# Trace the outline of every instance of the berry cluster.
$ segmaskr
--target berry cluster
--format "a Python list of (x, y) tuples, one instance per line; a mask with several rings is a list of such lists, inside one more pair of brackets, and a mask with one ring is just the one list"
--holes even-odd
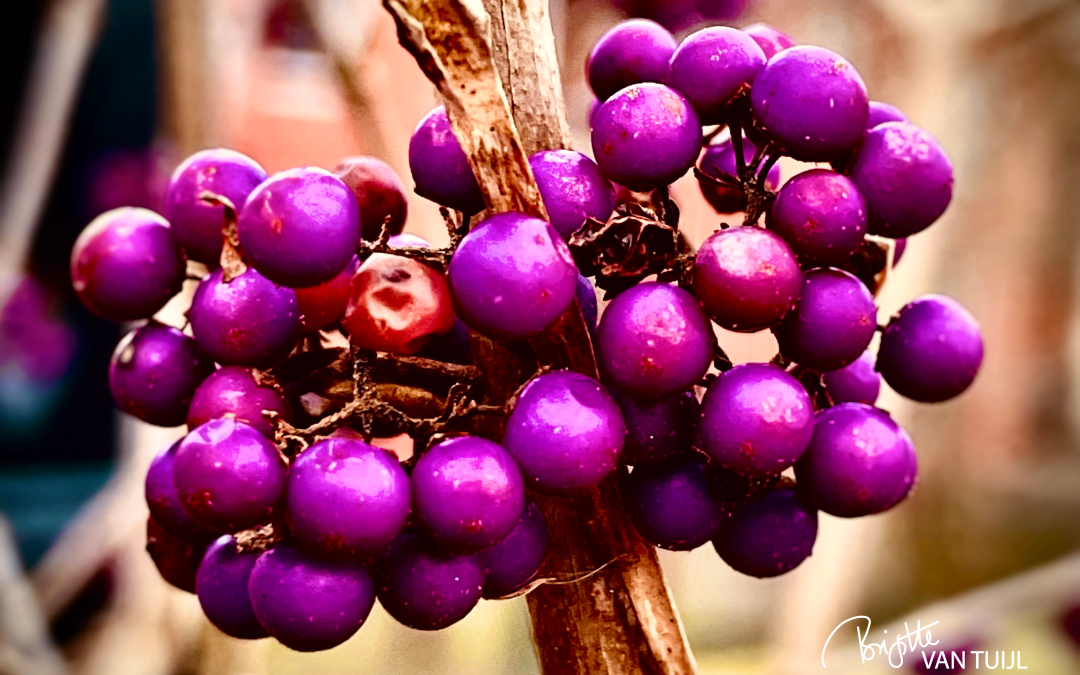
[[(916, 455), (910, 436), (874, 404), (883, 378), (897, 392), (916, 401), (937, 402), (959, 395), (972, 383), (983, 358), (983, 346), (975, 318), (952, 298), (930, 294), (907, 305), (883, 329), (876, 359), (868, 349), (878, 327), (874, 295), (888, 261), (865, 253), (889, 249), (875, 244), (892, 238), (894, 265), (909, 237), (932, 225), (951, 202), (952, 165), (937, 141), (889, 104), (870, 101), (860, 75), (843, 57), (820, 47), (802, 46), (768, 26), (706, 28), (677, 43), (661, 25), (636, 19), (617, 26), (600, 39), (588, 60), (588, 81), (599, 99), (592, 116), (592, 147), (602, 174), (634, 191), (662, 190), (695, 166), (703, 197), (721, 214), (746, 212), (744, 227), (721, 226), (673, 276), (682, 284), (640, 283), (618, 295), (604, 312), (597, 335), (598, 360), (609, 384), (616, 389), (629, 431), (625, 459), (635, 467), (625, 480), (624, 496), (641, 534), (659, 547), (689, 550), (711, 539), (721, 557), (738, 571), (761, 577), (785, 573), (809, 555), (816, 534), (817, 510), (846, 518), (881, 513), (907, 497), (916, 479)], [(773, 362), (732, 366), (716, 345), (711, 323), (739, 333), (772, 330), (780, 348)], [(813, 164), (780, 186), (777, 161), (784, 156)], [(707, 387), (699, 406), (694, 390), (704, 376)], [(715, 351), (718, 376), (707, 375)], [(780, 474), (792, 467), (794, 480)]]
[[(919, 401), (944, 401), (968, 388), (982, 360), (982, 343), (975, 320), (953, 300), (931, 295), (909, 304), (884, 329), (876, 361), (867, 350), (878, 327), (873, 295), (861, 278), (843, 269), (872, 234), (900, 240), (932, 224), (951, 197), (952, 168), (935, 140), (890, 108), (868, 102), (865, 87), (850, 64), (825, 49), (798, 46), (769, 27), (705, 29), (679, 44), (659, 25), (633, 20), (615, 28), (596, 45), (587, 69), (594, 91), (603, 98), (592, 121), (594, 160), (569, 150), (545, 150), (528, 158), (550, 221), (515, 213), (491, 214), (469, 229), (469, 219), (485, 209), (484, 195), (442, 107), (424, 117), (410, 141), (409, 162), (417, 193), (444, 207), (453, 246), (440, 250), (403, 231), (407, 214), (403, 183), (375, 158), (349, 158), (333, 171), (299, 167), (270, 176), (252, 159), (226, 149), (198, 152), (178, 167), (169, 186), (166, 217), (134, 207), (104, 213), (86, 228), (72, 252), (71, 273), (78, 296), (93, 312), (117, 321), (148, 320), (120, 340), (109, 368), (110, 387), (119, 408), (153, 425), (188, 425), (189, 434), (157, 455), (147, 476), (148, 548), (166, 580), (197, 595), (208, 618), (228, 635), (249, 640), (270, 635), (295, 650), (312, 651), (339, 645), (359, 629), (377, 600), (402, 625), (439, 630), (463, 618), (480, 600), (517, 594), (538, 576), (547, 552), (548, 525), (529, 493), (587, 489), (617, 475), (626, 508), (643, 538), (660, 547), (687, 551), (710, 541), (732, 568), (761, 578), (783, 574), (811, 554), (819, 510), (846, 518), (882, 512), (906, 498), (916, 479), (915, 451), (908, 434), (873, 404), (883, 378), (898, 392)], [(474, 401), (469, 333), (508, 343), (535, 337), (578, 306), (592, 335), (603, 382), (562, 369), (534, 376), (504, 407)], [(719, 230), (694, 255), (675, 243), (679, 215), (665, 188), (697, 164), (703, 192), (719, 212), (747, 211), (746, 226)], [(713, 324), (737, 331), (773, 330), (781, 349), (774, 362), (732, 366), (717, 345)], [(205, 264), (182, 331), (151, 319), (189, 277), (185, 260)], [(405, 410), (419, 371), (454, 381), (411, 402), (437, 401), (437, 414), (418, 420)], [(381, 430), (412, 433), (417, 453), (405, 462), (370, 441)], [(781, 155), (834, 165), (803, 172), (780, 188), (775, 164)], [(459, 422), (495, 412), (503, 434), (465, 433)], [(596, 290), (580, 269), (616, 290), (598, 325)], [(401, 387), (372, 379), (380, 368), (411, 381)], [(629, 253), (605, 242), (635, 241)], [(655, 204), (627, 191), (653, 191)]]

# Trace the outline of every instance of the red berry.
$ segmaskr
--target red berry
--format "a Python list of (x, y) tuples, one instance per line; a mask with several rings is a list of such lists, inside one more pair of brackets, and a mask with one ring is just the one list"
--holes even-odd
[(433, 335), (449, 331), (454, 326), (454, 315), (449, 290), (444, 276), (416, 260), (387, 254), (375, 253), (366, 260), (352, 280), (352, 291), (343, 324), (353, 344), (362, 348), (404, 354), (413, 354), (423, 347)]

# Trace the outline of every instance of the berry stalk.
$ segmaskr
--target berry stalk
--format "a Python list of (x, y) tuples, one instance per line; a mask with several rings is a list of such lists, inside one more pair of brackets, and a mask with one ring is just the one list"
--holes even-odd
[[(490, 208), (497, 212), (512, 210), (542, 217), (547, 215), (527, 159), (535, 151), (568, 146), (552, 35), (541, 2), (505, 3), (501, 0), (486, 0), (485, 5), (494, 18), (493, 43), (485, 41), (489, 17), (474, 14), (474, 5), (456, 0), (423, 3), (417, 0), (387, 0), (383, 3), (398, 23), (399, 37), (443, 95), (448, 115)], [(622, 506), (613, 478), (599, 486), (556, 498), (534, 495), (549, 523), (552, 553), (540, 576), (555, 580), (578, 579), (575, 583), (541, 584), (527, 596), (542, 667), (548, 673), (694, 673), (696, 668), (654, 552), (634, 528)], [(473, 333), (474, 360), (483, 366), (490, 403), (502, 403), (541, 365), (573, 370), (596, 378), (597, 366), (589, 335), (576, 301), (561, 319), (530, 342), (531, 349), (515, 351)], [(502, 80), (499, 70), (517, 79)]]

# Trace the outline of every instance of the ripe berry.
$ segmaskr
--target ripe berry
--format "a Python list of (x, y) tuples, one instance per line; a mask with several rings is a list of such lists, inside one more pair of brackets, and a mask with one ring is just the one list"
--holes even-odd
[(260, 555), (254, 552), (238, 552), (236, 539), (231, 535), (223, 535), (208, 547), (196, 574), (195, 591), (205, 615), (213, 625), (230, 637), (242, 639), (259, 639), (267, 636), (267, 632), (261, 625), (255, 615), (248, 590), (249, 582), (253, 568)]
[(622, 459), (628, 464), (634, 466), (657, 464), (686, 454), (697, 433), (698, 422), (700, 415), (698, 402), (692, 390), (688, 390), (651, 402), (639, 402), (627, 396), (616, 393), (615, 398), (622, 412), (628, 430)]
[(814, 420), (813, 406), (807, 392), (795, 378), (775, 366), (755, 363), (737, 366), (717, 378), (711, 383), (703, 400), (700, 433), (704, 448), (722, 467), (740, 474), (758, 477), (779, 473), (793, 464), (806, 450), (813, 432)]
[(620, 294), (605, 310), (598, 328), (597, 349), (600, 368), (617, 388), (641, 400), (654, 400), (686, 390), (701, 380), (711, 364), (715, 343), (715, 336), (709, 321), (692, 295), (677, 287), (661, 283), (650, 282), (638, 285)]
[(800, 565), (811, 553), (817, 535), (818, 523), (817, 511), (803, 504), (792, 489), (777, 489), (760, 498), (737, 507), (714, 541), (714, 546), (722, 559), (736, 571), (759, 578), (768, 578), (781, 575)]
[(721, 327), (741, 332), (755, 332), (775, 324), (791, 311), (797, 302), (802, 289), (802, 272), (788, 244), (773, 232), (755, 227), (736, 227), (714, 233), (702, 245), (697, 254), (694, 265), (694, 289), (707, 314)]
[(796, 45), (795, 41), (787, 35), (764, 23), (758, 23), (744, 28), (743, 32), (750, 36), (762, 50), (767, 60), (772, 58), (777, 53)]
[(247, 424), (229, 419), (210, 420), (193, 430), (183, 440), (175, 454), (174, 479), (183, 507), (197, 524), (217, 532), (233, 533), (261, 524), (269, 518), (284, 490), (287, 471), (278, 449), (263, 435)]
[(474, 215), (485, 208), (485, 202), (478, 183), (458, 140), (454, 134), (444, 107), (440, 106), (431, 111), (418, 125), (409, 142), (409, 163), (417, 194), (436, 203), (462, 212), (468, 215)]
[(189, 429), (193, 429), (213, 419), (228, 417), (249, 424), (268, 438), (273, 438), (276, 424), (265, 415), (264, 411), (278, 412), (278, 418), (288, 420), (290, 416), (288, 407), (282, 394), (269, 385), (259, 385), (249, 369), (237, 366), (226, 366), (211, 374), (196, 390), (188, 409), (186, 422)]
[(485, 581), (485, 568), (476, 555), (448, 555), (435, 551), (431, 545), (416, 534), (405, 533), (393, 544), (389, 553), (375, 567), (379, 603), (396, 620), (406, 626), (420, 630), (438, 630), (448, 627), (465, 617), (476, 605), (480, 599)]
[(782, 237), (792, 248), (802, 261), (819, 265), (837, 263), (851, 255), (862, 243), (867, 230), (867, 204), (858, 188), (850, 179), (836, 172), (824, 169), (812, 169), (795, 176), (782, 187), (769, 213), (767, 221), (769, 229)]
[(847, 272), (832, 268), (819, 268), (805, 273), (801, 301), (774, 330), (782, 355), (809, 369), (821, 371), (837, 370), (855, 361), (867, 348), (876, 330), (876, 309), (872, 295), (861, 281)]
[(470, 328), (489, 337), (504, 340), (520, 340), (544, 330), (556, 321), (570, 307), (577, 285), (577, 270), (566, 244), (549, 223), (519, 213), (509, 212), (492, 216), (476, 227), (463, 238), (450, 264), (448, 275), (451, 292), (458, 315)]
[(177, 426), (184, 423), (189, 405), (198, 386), (213, 370), (213, 363), (199, 350), (196, 341), (174, 328), (152, 322), (127, 334), (116, 346), (109, 365), (109, 386), (114, 400), (120, 409), (148, 423), (160, 426)]
[(907, 122), (908, 119), (904, 113), (896, 107), (890, 104), (878, 101), (869, 101), (869, 115), (867, 125), (867, 129), (872, 129), (881, 124), (888, 122)]
[(866, 199), (870, 216), (870, 233), (898, 239), (920, 232), (934, 223), (944, 212), (951, 201), (953, 188), (953, 170), (951, 162), (936, 139), (923, 129), (906, 122), (888, 122), (875, 127), (868, 132), (855, 158), (850, 175)]
[(722, 504), (710, 493), (707, 479), (700, 461), (696, 458), (689, 458), (670, 464), (636, 468), (622, 481), (622, 496), (636, 528), (646, 541), (661, 548), (682, 551), (692, 550), (711, 540), (723, 524), (726, 515)]
[(237, 228), (241, 245), (245, 255), (259, 272), (275, 283), (292, 287), (314, 286), (332, 279), (342, 271), (353, 257), (360, 237), (360, 215), (356, 198), (342, 181), (325, 170), (316, 168), (296, 168), (273, 175), (253, 191), (240, 213)]
[(877, 369), (892, 388), (903, 396), (922, 402), (939, 402), (955, 397), (967, 389), (975, 378), (982, 363), (984, 348), (978, 323), (968, 310), (953, 299), (946, 296), (933, 294), (920, 297), (905, 306), (890, 322), (882, 336), (877, 362)]
[(867, 91), (862, 79), (850, 63), (834, 52), (815, 46), (796, 46), (783, 51), (770, 60), (754, 82), (751, 94), (754, 115), (766, 134), (784, 148), (786, 154), (803, 161), (826, 161), (838, 157), (862, 139), (869, 113)]
[(163, 579), (173, 586), (188, 593), (195, 593), (195, 583), (197, 570), (206, 549), (205, 541), (189, 541), (170, 534), (150, 517), (147, 521), (147, 542), (146, 549)]
[(224, 365), (241, 365), (264, 368), (274, 364), (289, 354), (296, 342), (300, 324), (296, 293), (290, 288), (279, 286), (268, 280), (253, 268), (249, 269), (229, 282), (224, 282), (222, 269), (215, 271), (201, 281), (195, 292), (188, 315), (195, 339), (199, 346), (216, 361)]
[(475, 551), (494, 544), (508, 535), (518, 522), (525, 507), (525, 493), (521, 473), (511, 456), (498, 444), (478, 436), (459, 436), (441, 442), (423, 454), (412, 472), (410, 483), (415, 514), (432, 538), (440, 547), (457, 552)]
[(604, 176), (594, 161), (581, 153), (567, 150), (545, 150), (532, 155), (529, 161), (552, 226), (567, 240), (586, 223), (587, 217), (606, 223), (615, 208), (615, 194), (613, 186)]
[(652, 21), (641, 19), (620, 22), (597, 41), (588, 59), (586, 68), (587, 78), (593, 91), (602, 102), (623, 88), (643, 82), (663, 82), (666, 75), (669, 61), (678, 46), (675, 38), (662, 26)]
[[(712, 180), (699, 179), (699, 187), (704, 197), (717, 212), (723, 214), (731, 214), (744, 211), (748, 204), (746, 193), (742, 189), (727, 186)], [(737, 178), (737, 167), (734, 146), (729, 138), (718, 143), (706, 147), (699, 161), (699, 169), (707, 175), (717, 179), (722, 173)], [(765, 188), (774, 192), (779, 185), (780, 177), (779, 165), (773, 165), (766, 176)], [(756, 144), (744, 137), (742, 143), (744, 160), (747, 165), (751, 163), (756, 152)]]
[(530, 502), (515, 527), (500, 542), (477, 553), (480, 562), (487, 570), (482, 596), (488, 600), (507, 596), (521, 589), (536, 576), (544, 561), (548, 548), (548, 530), (545, 518), (536, 504)]
[(368, 156), (347, 157), (331, 171), (355, 194), (359, 207), (362, 239), (375, 242), (380, 236), (384, 222), (389, 218), (388, 224), (391, 235), (398, 235), (404, 228), (407, 216), (407, 200), (405, 187), (400, 178), (388, 164), (377, 158)]
[(911, 485), (915, 450), (909, 435), (883, 411), (861, 403), (843, 403), (818, 413), (810, 446), (796, 465), (796, 475), (800, 490), (810, 502), (825, 512), (842, 517), (859, 517), (880, 512), (896, 503), (899, 494)]
[(725, 123), (729, 114), (729, 106), (737, 93), (751, 84), (765, 65), (766, 57), (760, 46), (748, 35), (734, 28), (721, 26), (706, 28), (686, 37), (672, 56), (665, 81), (668, 86), (682, 94), (691, 104), (703, 125)]
[(875, 370), (875, 357), (867, 350), (856, 360), (843, 368), (823, 374), (823, 379), (828, 393), (834, 403), (857, 402), (872, 405), (876, 402), (880, 391), (881, 377)]
[(646, 191), (672, 183), (686, 173), (694, 164), (700, 152), (702, 141), (701, 123), (689, 102), (678, 92), (661, 84), (636, 84), (621, 90), (602, 104), (595, 117), (592, 128), (592, 148), (598, 166), (609, 179), (632, 190)]
[(176, 168), (169, 183), (166, 199), (166, 215), (177, 241), (191, 259), (205, 263), (212, 269), (218, 267), (223, 241), (223, 228), (226, 223), (225, 206), (204, 200), (201, 195), (206, 192), (225, 198), (239, 211), (252, 191), (268, 177), (266, 171), (250, 157), (229, 149), (217, 148), (197, 152), (186, 159)]
[(603, 386), (589, 377), (568, 371), (557, 371), (537, 377), (524, 388), (514, 410), (507, 419), (503, 445), (516, 461), (525, 477), (541, 488), (555, 490), (594, 486), (615, 470), (624, 444), (626, 429), (620, 410)]
[(194, 522), (183, 506), (175, 483), (174, 472), (176, 454), (181, 441), (177, 441), (157, 454), (151, 462), (145, 482), (145, 497), (151, 517), (158, 526), (174, 537), (193, 542), (205, 542), (214, 536), (209, 531)]
[(360, 561), (382, 553), (404, 527), (410, 511), (410, 481), (394, 454), (358, 439), (331, 438), (316, 443), (298, 457), (290, 469), (286, 488), (285, 505), (287, 519), (298, 546), (313, 556), (329, 560)]
[(117, 322), (148, 318), (164, 306), (168, 300), (180, 291), (185, 275), (184, 256), (167, 221), (157, 214), (146, 209), (127, 207), (112, 210), (98, 216), (80, 233), (71, 253), (70, 270), (73, 287), (81, 302), (95, 314)]
[(252, 608), (262, 627), (286, 647), (303, 652), (326, 650), (343, 643), (355, 634), (367, 619), (375, 600), (375, 588), (368, 571), (364, 568), (312, 559), (286, 543), (262, 554), (252, 570), (248, 587)]

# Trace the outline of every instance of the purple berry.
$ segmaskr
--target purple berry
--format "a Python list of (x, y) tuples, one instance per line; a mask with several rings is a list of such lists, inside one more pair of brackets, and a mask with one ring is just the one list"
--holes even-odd
[(175, 482), (174, 475), (175, 457), (181, 441), (177, 441), (157, 454), (150, 464), (145, 483), (145, 498), (152, 518), (156, 524), (173, 536), (193, 542), (205, 541), (212, 536), (207, 530), (194, 522), (183, 507)]
[(810, 556), (817, 535), (818, 523), (817, 511), (804, 505), (792, 489), (777, 489), (760, 498), (737, 507), (714, 541), (714, 546), (722, 559), (738, 572), (759, 578), (776, 577), (792, 570)]
[(405, 248), (431, 248), (431, 244), (422, 238), (414, 234), (408, 233), (402, 233), (391, 236), (387, 244), (392, 247)]
[(837, 158), (862, 139), (869, 113), (867, 91), (862, 79), (850, 63), (834, 52), (816, 46), (796, 46), (783, 51), (771, 59), (755, 80), (751, 94), (754, 116), (768, 136), (782, 146), (786, 154), (803, 161), (825, 161)]
[(666, 397), (654, 402), (639, 402), (627, 396), (616, 394), (615, 398), (621, 408), (627, 429), (626, 441), (623, 454), (624, 462), (635, 467), (660, 463), (687, 454), (697, 433), (697, 426), (700, 415), (698, 402), (692, 389)]
[(595, 331), (597, 327), (598, 315), (598, 302), (595, 288), (590, 280), (586, 277), (578, 273), (575, 294), (582, 316), (591, 335), (595, 335)]
[(230, 282), (224, 282), (222, 270), (217, 270), (201, 281), (195, 292), (188, 315), (195, 339), (199, 346), (216, 361), (224, 365), (242, 365), (256, 367), (268, 367), (288, 355), (296, 342), (300, 327), (300, 318), (295, 290), (276, 285), (254, 269), (250, 268)]
[(669, 61), (678, 46), (675, 38), (662, 26), (652, 21), (640, 19), (621, 22), (603, 35), (596, 43), (588, 59), (586, 70), (588, 83), (600, 101), (606, 100), (625, 87), (646, 82), (662, 83), (666, 75)]
[[(704, 197), (717, 212), (723, 214), (731, 214), (744, 211), (748, 204), (746, 193), (742, 189), (727, 186), (714, 181), (699, 178), (699, 187)], [(734, 147), (730, 138), (706, 148), (699, 162), (699, 167), (702, 172), (714, 178), (719, 178), (722, 173), (733, 177), (737, 177), (737, 167)], [(780, 183), (780, 170), (778, 165), (774, 165), (768, 172), (764, 186), (769, 190), (775, 191)], [(742, 143), (744, 159), (747, 165), (751, 163), (756, 152), (756, 144), (744, 137)]]
[(762, 50), (766, 59), (770, 59), (776, 54), (796, 45), (795, 41), (787, 35), (764, 23), (758, 23), (745, 28), (743, 32), (750, 36)]
[(331, 438), (317, 443), (297, 457), (290, 470), (286, 487), (285, 510), (290, 529), (299, 547), (314, 556), (329, 560), (360, 561), (382, 553), (403, 529), (410, 512), (410, 493), (409, 478), (393, 454), (360, 440), (348, 438)]
[(346, 157), (332, 172), (355, 194), (359, 207), (362, 239), (375, 242), (380, 236), (384, 222), (388, 222), (389, 231), (393, 235), (399, 235), (404, 228), (407, 216), (407, 199), (405, 186), (398, 175), (386, 162), (371, 156)]
[(236, 539), (231, 535), (224, 535), (211, 544), (204, 555), (196, 576), (195, 591), (205, 615), (214, 626), (231, 637), (242, 639), (257, 639), (266, 637), (267, 633), (256, 618), (248, 590), (252, 570), (260, 556), (254, 552), (238, 553)]
[(867, 125), (867, 129), (872, 129), (881, 124), (888, 122), (907, 122), (908, 120), (905, 114), (896, 107), (887, 103), (876, 101), (869, 101), (869, 115)]
[(189, 593), (195, 593), (196, 573), (206, 548), (205, 540), (191, 541), (172, 535), (151, 517), (147, 521), (147, 551), (163, 579), (175, 587)]
[(951, 162), (938, 141), (928, 132), (912, 124), (904, 122), (887, 122), (868, 131), (855, 159), (850, 175), (866, 199), (870, 216), (870, 233), (898, 239), (920, 232), (934, 223), (944, 212), (951, 201), (953, 189), (953, 170)]
[(876, 309), (872, 295), (859, 279), (847, 272), (832, 268), (819, 268), (805, 273), (801, 300), (796, 308), (774, 329), (781, 353), (786, 357), (809, 369), (820, 371), (837, 370), (853, 362), (866, 350), (876, 330)]
[(226, 366), (211, 374), (196, 390), (187, 413), (187, 426), (192, 429), (213, 419), (228, 417), (247, 423), (271, 440), (274, 436), (276, 423), (262, 413), (269, 410), (278, 413), (278, 418), (287, 419), (291, 416), (283, 395), (268, 384), (259, 385), (249, 369), (236, 366)]
[(891, 506), (911, 479), (915, 450), (909, 435), (883, 411), (861, 403), (844, 403), (819, 412), (815, 421), (813, 437), (807, 451), (796, 465), (796, 476), (800, 490), (818, 509), (839, 517), (859, 517), (879, 512)]
[(685, 390), (698, 383), (710, 366), (716, 341), (711, 325), (693, 296), (677, 286), (647, 281), (622, 293), (606, 307), (597, 331), (598, 361), (602, 371), (617, 388), (641, 400), (656, 400)]
[(259, 164), (249, 157), (233, 150), (218, 148), (197, 152), (186, 159), (175, 169), (169, 184), (166, 199), (166, 214), (177, 241), (191, 259), (205, 263), (211, 268), (218, 267), (223, 241), (223, 229), (226, 221), (225, 206), (203, 200), (201, 195), (206, 192), (228, 199), (237, 211), (242, 208), (250, 193), (267, 178), (267, 173)]
[(745, 87), (749, 87), (766, 63), (766, 57), (760, 46), (748, 35), (734, 28), (720, 26), (706, 28), (686, 37), (672, 56), (665, 82), (668, 86), (682, 94), (692, 105), (702, 123), (707, 125), (724, 123), (728, 118), (730, 101)]
[(824, 169), (812, 169), (795, 176), (785, 184), (778, 194), (767, 219), (769, 229), (781, 236), (801, 259), (812, 264), (830, 264), (842, 261), (855, 251), (863, 241), (867, 228), (867, 209), (866, 202), (856, 185), (848, 178), (836, 172)]
[(507, 596), (521, 589), (536, 576), (546, 557), (548, 542), (548, 532), (545, 518), (535, 503), (529, 503), (514, 529), (498, 543), (479, 552), (478, 558), (487, 571), (482, 594), (484, 598), (493, 599)]
[(701, 123), (689, 103), (681, 94), (661, 84), (645, 83), (627, 87), (611, 97), (598, 110), (592, 128), (592, 148), (598, 166), (609, 179), (632, 190), (646, 191), (669, 184), (681, 177), (693, 166), (699, 155), (702, 142)]
[(615, 208), (615, 193), (612, 184), (604, 177), (596, 163), (582, 153), (566, 150), (545, 150), (532, 155), (529, 161), (552, 226), (567, 240), (591, 218), (606, 223)]
[(814, 412), (811, 400), (804, 388), (793, 376), (772, 365), (755, 363), (737, 366), (715, 379), (710, 385), (702, 402), (700, 433), (704, 449), (724, 468), (743, 475), (758, 477), (779, 473), (793, 464), (806, 450), (813, 432)]
[(286, 469), (278, 448), (252, 426), (229, 419), (218, 419), (206, 423), (193, 430), (182, 440), (175, 457), (174, 478), (182, 506), (197, 524), (218, 532), (233, 533), (255, 526), (268, 520), (285, 488)]
[(520, 467), (523, 474), (538, 487), (553, 490), (595, 486), (616, 468), (624, 443), (626, 428), (619, 408), (603, 386), (589, 377), (568, 371), (557, 371), (537, 377), (524, 388), (514, 409), (507, 420), (503, 445)]
[(647, 542), (662, 548), (680, 551), (694, 550), (714, 537), (723, 523), (726, 515), (723, 506), (710, 492), (707, 478), (700, 461), (694, 457), (674, 463), (647, 467), (636, 467), (622, 482), (622, 496), (637, 530)]
[(164, 306), (168, 300), (180, 291), (185, 275), (184, 256), (167, 221), (148, 209), (125, 207), (106, 212), (93, 220), (80, 234), (71, 253), (70, 272), (74, 290), (83, 304), (97, 315), (117, 321), (127, 321), (148, 318)]
[(485, 208), (484, 198), (467, 157), (453, 131), (444, 107), (440, 106), (431, 111), (419, 124), (411, 137), (409, 145), (409, 163), (417, 194), (440, 205), (460, 211), (467, 215), (476, 214)]
[(410, 483), (415, 514), (431, 536), (441, 547), (458, 552), (474, 551), (494, 544), (506, 536), (517, 524), (525, 507), (524, 485), (520, 471), (511, 456), (499, 444), (477, 436), (460, 436), (440, 442), (421, 456), (412, 472)]
[(121, 410), (151, 424), (162, 426), (177, 426), (184, 423), (188, 407), (199, 384), (213, 372), (213, 363), (201, 353), (195, 341), (174, 328), (152, 322), (127, 334), (116, 346), (109, 365), (109, 386), (114, 400)]
[(343, 643), (355, 634), (367, 619), (375, 600), (375, 588), (369, 573), (363, 568), (316, 560), (285, 544), (280, 544), (259, 557), (251, 573), (248, 589), (253, 610), (263, 628), (285, 646), (297, 651), (310, 652), (329, 649)]
[(297, 168), (274, 174), (252, 192), (240, 213), (237, 228), (240, 241), (245, 255), (262, 275), (278, 284), (291, 287), (314, 286), (330, 280), (339, 274), (353, 258), (360, 236), (360, 215), (358, 203), (351, 190), (338, 178), (324, 169), (314, 168)]
[(542, 220), (514, 212), (496, 214), (481, 223), (464, 237), (455, 253), (448, 270), (448, 279), (455, 309), (462, 320), (474, 330), (490, 337), (505, 340), (520, 340), (544, 330), (556, 321), (569, 307), (574, 297), (577, 283), (577, 269), (566, 244), (552, 226)]
[(840, 369), (824, 373), (823, 380), (828, 393), (834, 403), (857, 402), (872, 405), (876, 402), (880, 391), (881, 378), (875, 369), (875, 358), (869, 351), (865, 351), (852, 363)]
[(694, 289), (707, 314), (721, 327), (741, 332), (755, 332), (775, 324), (791, 311), (797, 302), (802, 288), (802, 272), (794, 255), (786, 242), (770, 231), (755, 227), (736, 227), (716, 232), (703, 243), (697, 254), (694, 266)]
[(383, 608), (396, 620), (406, 626), (420, 630), (438, 630), (448, 627), (465, 617), (480, 600), (485, 580), (485, 568), (476, 555), (447, 555), (436, 552), (430, 544), (414, 534), (403, 534), (393, 545), (389, 553), (376, 567), (379, 601)]
[(952, 298), (933, 294), (918, 298), (907, 305), (892, 319), (883, 333), (877, 361), (877, 369), (891, 388), (905, 397), (922, 402), (940, 402), (955, 397), (967, 389), (975, 378), (982, 363), (984, 348), (978, 323), (968, 310)]

